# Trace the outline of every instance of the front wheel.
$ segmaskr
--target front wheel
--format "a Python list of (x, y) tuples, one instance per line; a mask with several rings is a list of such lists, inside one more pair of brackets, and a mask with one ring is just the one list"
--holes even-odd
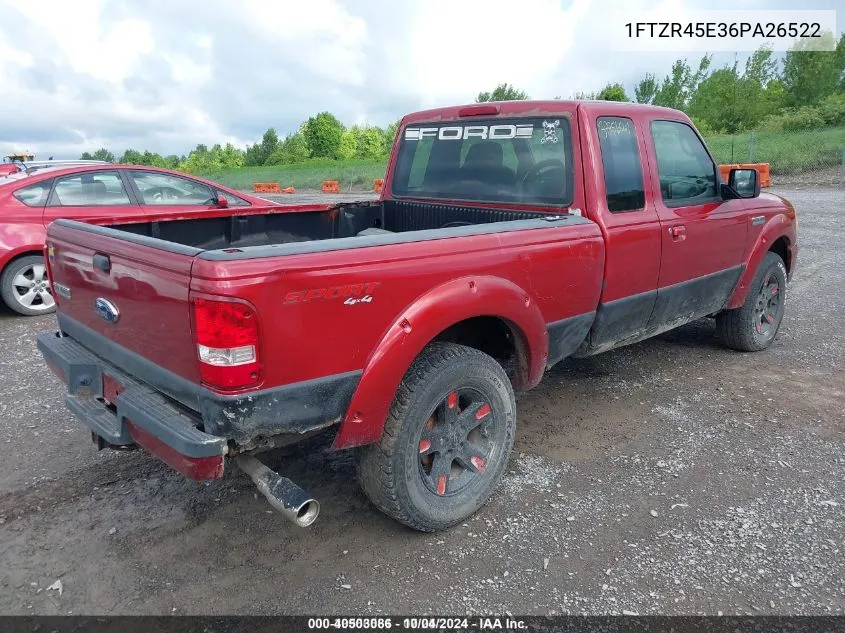
[(409, 368), (396, 394), (380, 442), (364, 449), (359, 466), (359, 477), (363, 490), (379, 509), (396, 520), (419, 531), (432, 532), (450, 527), (468, 518), (486, 502), (501, 479), (513, 446), (515, 425), (515, 398), (510, 382), (501, 366), (489, 356), (475, 349), (456, 344), (434, 343), (426, 348)]
[(769, 251), (762, 261), (752, 281), (747, 298), (741, 307), (719, 313), (716, 318), (716, 334), (720, 341), (728, 347), (741, 351), (759, 351), (768, 347), (774, 339), (778, 331), (784, 315), (787, 280), (787, 272), (781, 256)]
[(7, 265), (0, 278), (0, 293), (6, 305), (17, 313), (28, 316), (40, 315), (50, 313), (55, 310), (55, 302), (51, 292), (45, 264), (43, 257), (38, 255), (31, 255), (18, 258)]

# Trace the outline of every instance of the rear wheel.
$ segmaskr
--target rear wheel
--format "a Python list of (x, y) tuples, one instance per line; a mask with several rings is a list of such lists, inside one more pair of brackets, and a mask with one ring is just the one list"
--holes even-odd
[(33, 255), (21, 257), (8, 264), (0, 277), (0, 293), (7, 306), (22, 315), (32, 316), (50, 313), (55, 310), (55, 302), (52, 296), (44, 260), (42, 256)]
[(744, 304), (739, 308), (722, 312), (716, 316), (716, 334), (720, 341), (728, 347), (741, 351), (759, 351), (768, 347), (774, 339), (778, 331), (784, 315), (787, 280), (787, 272), (781, 256), (769, 251), (763, 259), (751, 284), (749, 292)]
[(515, 423), (515, 401), (511, 384), (501, 366), (489, 356), (475, 349), (455, 344), (435, 343), (427, 347), (414, 362), (406, 374), (397, 392), (380, 442), (363, 450), (359, 472), (362, 489), (378, 508), (399, 522), (421, 531), (434, 531), (447, 528), (466, 519), (485, 503), (501, 479), (513, 446)]

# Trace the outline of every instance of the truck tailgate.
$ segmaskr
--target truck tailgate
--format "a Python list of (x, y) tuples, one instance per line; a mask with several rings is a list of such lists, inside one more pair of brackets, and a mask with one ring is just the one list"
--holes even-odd
[(59, 220), (50, 225), (47, 237), (49, 265), (57, 303), (60, 328), (106, 359), (120, 365), (117, 357), (131, 352), (156, 365), (194, 383), (200, 382), (196, 348), (192, 338), (189, 293), (191, 266), (198, 249), (163, 242), (95, 226)]

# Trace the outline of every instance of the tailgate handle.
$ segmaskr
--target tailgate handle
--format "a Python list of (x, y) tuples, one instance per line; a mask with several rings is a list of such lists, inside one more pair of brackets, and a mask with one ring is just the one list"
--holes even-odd
[(100, 269), (104, 272), (109, 272), (111, 267), (109, 255), (98, 254), (94, 254), (93, 260), (93, 264), (95, 267)]

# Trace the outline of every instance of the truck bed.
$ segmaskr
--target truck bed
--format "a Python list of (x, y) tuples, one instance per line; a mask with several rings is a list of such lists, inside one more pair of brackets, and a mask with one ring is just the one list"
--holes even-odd
[[(429, 203), (388, 201), (254, 213), (228, 209), (216, 217), (176, 218), (106, 227), (59, 219), (48, 227), (49, 265), (57, 292), (59, 328), (71, 342), (96, 355), (101, 372), (123, 372), (192, 414), (205, 432), (228, 438), (244, 449), (281, 433), (302, 434), (341, 421), (373, 352), (404, 317), (414, 337), (435, 337), (455, 323), (476, 317), (477, 336), (484, 338), (491, 326), (498, 335), (544, 351), (542, 355), (514, 357), (515, 382), (538, 381), (543, 367), (571, 354), (587, 335), (600, 293), (604, 251), (599, 226), (584, 218), (552, 209), (547, 213)], [(257, 320), (259, 362), (247, 387), (232, 388), (205, 382), (198, 357), (196, 302), (246, 305)], [(94, 394), (107, 391), (105, 382), (94, 384)]]
[(141, 236), (156, 238), (168, 242), (205, 250), (274, 245), (415, 231), (444, 229), (538, 218), (555, 214), (464, 206), (388, 200), (383, 202), (354, 203), (318, 210), (284, 210), (267, 213), (238, 213), (236, 209), (230, 214), (213, 217), (151, 221), (142, 223), (111, 225), (115, 229)]

